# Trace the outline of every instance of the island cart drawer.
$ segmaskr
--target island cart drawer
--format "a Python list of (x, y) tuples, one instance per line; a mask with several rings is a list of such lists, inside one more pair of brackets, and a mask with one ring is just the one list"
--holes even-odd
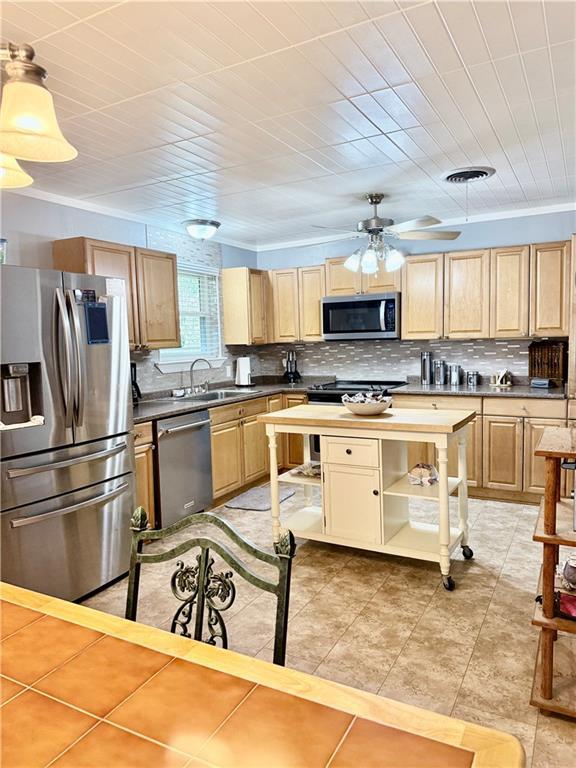
[(144, 422), (146, 423), (136, 424), (133, 429), (134, 443), (135, 447), (136, 447), (153, 443), (153, 439), (152, 422)]
[(328, 463), (340, 464), (379, 468), (379, 441), (374, 439), (351, 438), (323, 436), (321, 440), (321, 456), (323, 462)]
[(399, 394), (393, 396), (392, 408), (408, 408), (412, 409), (425, 408), (431, 408), (439, 410), (472, 410), (479, 414), (482, 412), (482, 401), (480, 397), (471, 396), (445, 395), (405, 395)]
[(488, 415), (503, 416), (517, 416), (524, 417), (565, 419), (567, 414), (567, 401), (562, 399), (552, 400), (532, 398), (498, 397), (488, 397), (484, 399), (484, 414)]
[(267, 412), (267, 398), (256, 398), (256, 399), (244, 401), (240, 403), (230, 404), (209, 409), (210, 418), (212, 425), (216, 425), (225, 423)]

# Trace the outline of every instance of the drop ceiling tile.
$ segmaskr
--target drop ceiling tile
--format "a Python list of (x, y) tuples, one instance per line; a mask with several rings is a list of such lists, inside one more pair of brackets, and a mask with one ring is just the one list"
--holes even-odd
[(350, 25), (360, 23), (370, 18), (361, 3), (347, 0), (342, 0), (339, 2), (329, 2), (325, 4), (328, 10), (336, 19), (341, 27), (346, 27)]
[(559, 45), (555, 45), (550, 49), (551, 53), (554, 81), (557, 92), (565, 91), (574, 94), (576, 87), (576, 41), (571, 41)]
[(415, 83), (410, 83), (393, 88), (396, 94), (419, 121), (423, 125), (436, 121), (438, 116), (434, 108), (432, 107), (419, 85)]
[(489, 61), (490, 55), (479, 23), (472, 2), (449, 2), (443, 1), (438, 4), (440, 12), (446, 23), (460, 55), (465, 64), (472, 65)]
[(576, 3), (569, 1), (567, 2), (545, 2), (544, 9), (549, 41), (552, 45), (558, 43), (576, 39)]
[(388, 88), (380, 91), (374, 92), (371, 95), (395, 121), (400, 128), (410, 128), (418, 126), (420, 123), (392, 88)]
[(393, 86), (410, 82), (412, 78), (400, 61), (398, 57), (384, 39), (376, 24), (370, 23), (349, 30), (348, 35), (365, 54), (379, 71), (388, 85)]
[(341, 95), (349, 98), (356, 95), (363, 93), (365, 89), (351, 71), (343, 64), (338, 59), (328, 48), (322, 40), (316, 40), (299, 46), (300, 53), (304, 56), (307, 61), (326, 77), (329, 78), (329, 82), (338, 90)]
[(487, 43), (491, 56), (495, 59), (517, 54), (516, 38), (512, 21), (506, 2), (486, 2), (486, 0), (476, 0), (473, 5), (480, 22), (482, 32)]
[(520, 51), (523, 52), (543, 47), (547, 45), (545, 21), (543, 11), (543, 7), (540, 1), (535, 2), (532, 0), (518, 0), (515, 2), (510, 2), (509, 6)]
[(331, 52), (353, 75), (365, 91), (371, 91), (385, 87), (388, 83), (379, 71), (365, 54), (362, 45), (358, 45), (345, 31), (325, 38), (323, 43)]
[(370, 18), (376, 18), (380, 16), (385, 16), (397, 13), (401, 5), (393, 0), (361, 0), (361, 5), (362, 7)]
[(391, 131), (398, 130), (399, 126), (379, 103), (369, 94), (353, 98), (351, 101), (381, 132), (386, 133)]
[(307, 25), (303, 19), (296, 11), (294, 5), (281, 1), (275, 2), (252, 2), (251, 5), (256, 11), (293, 44), (299, 43), (314, 37), (314, 33)]
[(337, 114), (350, 124), (361, 136), (366, 137), (377, 135), (380, 131), (351, 101), (343, 100), (330, 104), (331, 108), (335, 110)]
[(316, 0), (306, 0), (306, 2), (290, 2), (289, 4), (298, 16), (302, 18), (306, 26), (314, 36), (321, 35), (336, 31), (340, 29), (340, 25), (335, 16), (330, 13), (328, 7), (330, 3), (317, 2)]
[(427, 52), (437, 70), (442, 73), (461, 68), (462, 64), (457, 51), (440, 15), (436, 6), (432, 4), (427, 4), (418, 6), (406, 11), (406, 15), (416, 33), (422, 45)]
[(521, 57), (517, 55), (495, 61), (494, 65), (498, 74), (503, 91), (511, 107), (514, 108), (518, 105), (529, 103), (531, 99), (528, 89), (522, 63)]
[(64, 26), (75, 22), (75, 16), (60, 6), (51, 7), (46, 2), (29, 2), (25, 3), (6, 2), (2, 3), (2, 38), (12, 39), (12, 34), (17, 30), (26, 31), (26, 37), (14, 39), (11, 41), (33, 44), (45, 35), (52, 33)]
[(430, 59), (405, 18), (400, 14), (390, 16), (383, 20), (374, 21), (377, 27), (387, 42), (398, 57), (403, 65), (414, 79), (426, 76), (433, 72), (433, 67)]
[[(188, 17), (194, 20), (200, 13), (204, 14), (209, 11), (210, 21), (209, 28), (220, 38), (224, 33), (229, 39), (228, 45), (237, 49), (238, 41), (232, 40), (233, 36), (250, 39), (259, 47), (260, 51), (271, 52), (284, 47), (289, 44), (288, 38), (278, 29), (261, 15), (249, 2), (219, 2), (213, 6), (208, 3), (196, 3), (186, 4), (186, 10)], [(217, 9), (217, 14), (212, 14), (213, 9)], [(205, 24), (204, 19), (199, 22)], [(233, 25), (227, 24), (229, 20)]]
[(549, 54), (547, 49), (541, 49), (523, 54), (522, 59), (526, 74), (530, 93), (533, 100), (540, 100), (545, 98), (554, 91), (554, 85), (550, 63)]

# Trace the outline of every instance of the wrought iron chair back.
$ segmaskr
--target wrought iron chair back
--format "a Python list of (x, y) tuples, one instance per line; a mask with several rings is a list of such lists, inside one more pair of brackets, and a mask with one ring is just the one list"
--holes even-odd
[[(240, 576), (251, 584), (276, 596), (276, 613), (273, 663), (283, 665), (285, 660), (292, 558), (296, 547), (292, 533), (286, 530), (280, 540), (274, 543), (274, 554), (261, 550), (243, 538), (228, 522), (208, 512), (191, 515), (163, 529), (149, 530), (146, 511), (138, 506), (131, 518), (132, 544), (126, 610), (125, 617), (130, 620), (136, 621), (141, 565), (165, 562), (179, 557), (194, 548), (200, 549), (195, 565), (186, 565), (182, 559), (177, 562), (177, 568), (171, 578), (172, 593), (181, 603), (172, 620), (171, 632), (215, 645), (220, 641), (223, 648), (228, 648), (228, 636), (222, 613), (229, 609), (235, 601), (236, 589), (232, 570), (214, 573), (212, 552), (216, 553)], [(269, 580), (257, 574), (226, 545), (202, 535), (189, 539), (164, 552), (142, 553), (144, 541), (162, 540), (184, 530), (202, 525), (217, 528), (241, 550), (256, 559), (274, 567), (279, 575), (276, 581)], [(203, 639), (205, 615), (209, 636)], [(193, 621), (194, 634), (188, 630)]]

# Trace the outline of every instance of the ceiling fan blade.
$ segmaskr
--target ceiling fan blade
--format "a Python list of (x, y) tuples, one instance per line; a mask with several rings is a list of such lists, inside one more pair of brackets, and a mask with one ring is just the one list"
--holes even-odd
[(461, 233), (460, 231), (440, 231), (436, 230), (428, 231), (421, 231), (415, 230), (394, 234), (398, 239), (407, 240), (453, 240), (459, 237)]
[(321, 229), (334, 231), (345, 232), (357, 233), (356, 225), (348, 228), (337, 227), (333, 227), (320, 225), (310, 225), (314, 228), (318, 228)]
[(399, 223), (387, 228), (389, 230), (396, 233), (403, 232), (419, 228), (424, 228), (436, 225), (441, 223), (441, 221), (431, 216), (425, 216)]

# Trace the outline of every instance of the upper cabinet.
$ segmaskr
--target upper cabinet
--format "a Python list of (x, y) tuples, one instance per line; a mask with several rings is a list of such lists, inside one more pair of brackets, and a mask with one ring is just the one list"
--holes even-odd
[(270, 277), (272, 297), (273, 327), (273, 340), (277, 342), (293, 342), (299, 340), (299, 308), (298, 285), (298, 268), (273, 270), (269, 273)]
[(318, 266), (302, 267), (298, 269), (299, 324), (300, 328), (299, 338), (303, 341), (322, 341), (322, 315), (321, 300), (326, 294), (325, 266)]
[(222, 269), (221, 278), (222, 300), (224, 309), (223, 316), (223, 342), (227, 345), (239, 345), (262, 344), (268, 342), (268, 273), (263, 270), (257, 270), (244, 267)]
[(530, 336), (557, 337), (569, 336), (570, 309), (570, 274), (571, 262), (570, 241), (530, 245)]
[(480, 250), (460, 252), (450, 252), (445, 254), (444, 286), (444, 333), (447, 338), (485, 338), (489, 336), (489, 312), (490, 292), (489, 288), (490, 270), (490, 250)]
[(529, 246), (525, 245), (490, 249), (490, 338), (503, 338), (524, 337), (528, 335), (529, 302)]
[(85, 238), (77, 237), (53, 242), (53, 268), (68, 271), (123, 278), (126, 284), (126, 297), (130, 346), (134, 348), (164, 348), (180, 346), (176, 255)]
[(360, 272), (351, 272), (345, 268), (344, 264), (348, 257), (338, 257), (326, 260), (326, 295), (330, 296), (349, 295), (365, 293), (383, 293), (400, 291), (401, 275), (400, 270), (390, 273), (385, 270), (384, 263), (380, 261), (378, 272), (372, 275), (367, 275)]
[(402, 269), (401, 324), (401, 339), (433, 339), (442, 338), (443, 331), (443, 254), (430, 254), (419, 256), (409, 256)]

